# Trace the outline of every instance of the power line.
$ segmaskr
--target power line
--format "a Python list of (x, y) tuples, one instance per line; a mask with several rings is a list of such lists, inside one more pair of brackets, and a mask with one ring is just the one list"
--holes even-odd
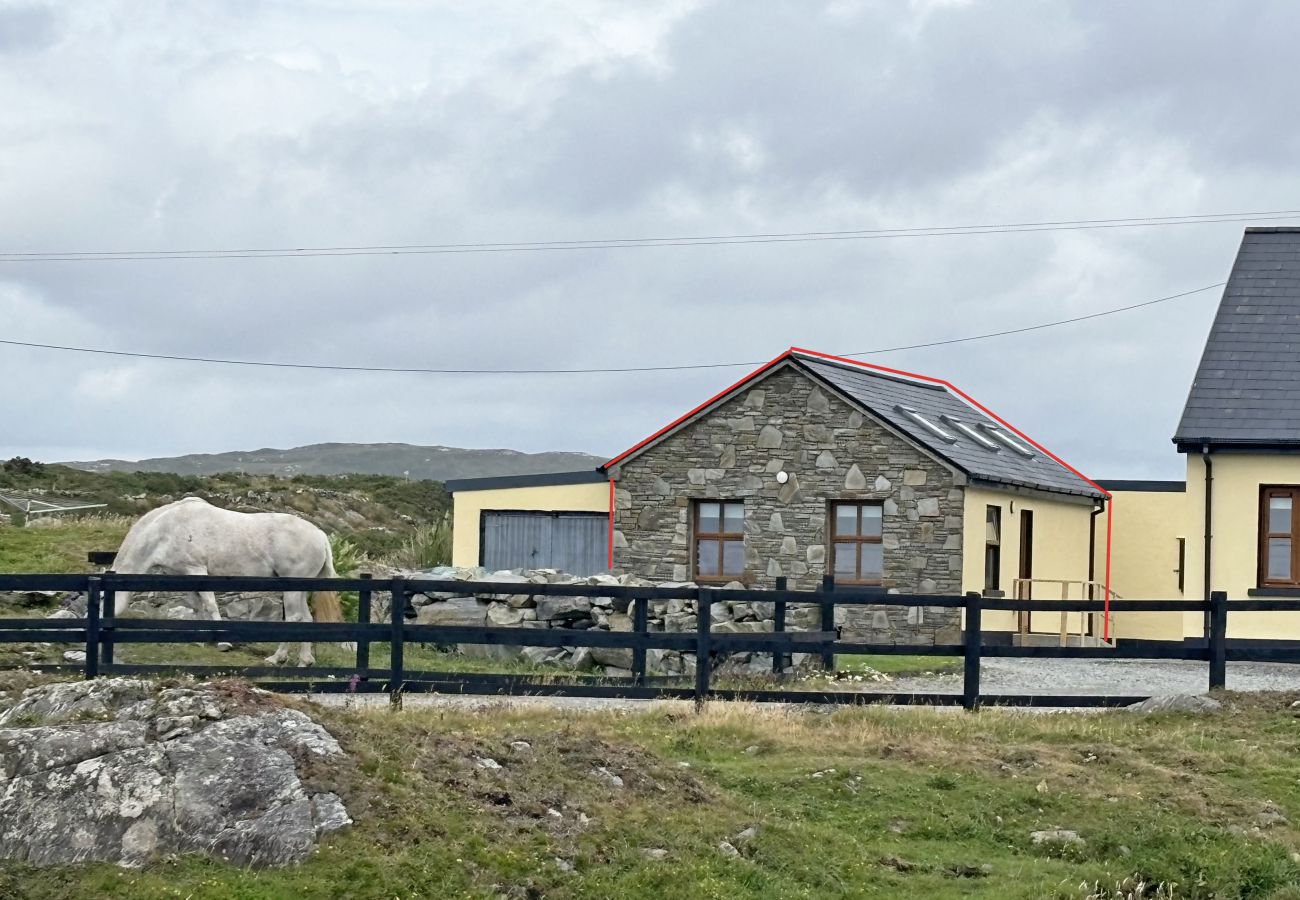
[[(765, 360), (738, 362), (626, 367), (559, 369), (468, 369), (353, 366), (228, 359), (112, 350), (0, 339), (0, 345), (144, 359), (272, 368), (377, 373), (484, 375), (603, 374), (696, 370), (760, 366)], [(847, 357), (856, 357), (969, 342), (1035, 331), (1103, 317), (1171, 301), (1224, 286), (1227, 282), (1220, 282), (1195, 289), (1139, 303), (1075, 317), (999, 331), (922, 343), (838, 354)]]
[(1272, 211), (1217, 213), (1178, 216), (1117, 218), (897, 228), (633, 238), (604, 238), (564, 241), (339, 246), (214, 249), (88, 251), (0, 252), (0, 263), (148, 261), (212, 259), (299, 258), (342, 256), (425, 255), (625, 249), (640, 248), (847, 241), (1128, 228), (1137, 228), (1286, 220), (1300, 218), (1300, 210), (1276, 210)]

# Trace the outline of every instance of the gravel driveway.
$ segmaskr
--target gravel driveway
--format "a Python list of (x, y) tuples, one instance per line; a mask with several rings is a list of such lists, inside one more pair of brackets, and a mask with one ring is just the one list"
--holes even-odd
[[(1204, 662), (1186, 661), (1030, 659), (996, 659), (983, 661), (981, 684), (983, 694), (1125, 695), (1140, 696), (1207, 692), (1208, 668)], [(447, 707), (482, 710), (507, 706), (578, 711), (636, 710), (646, 708), (652, 701), (600, 698), (521, 696), (516, 697), (410, 694), (405, 697), (407, 707)], [(1268, 663), (1228, 663), (1226, 688), (1237, 691), (1300, 691), (1300, 665)], [(862, 690), (872, 692), (961, 693), (961, 674), (903, 677), (887, 682), (863, 682)], [(387, 695), (355, 695), (350, 702), (363, 707), (379, 707), (388, 705)], [(349, 701), (341, 694), (311, 695), (316, 702), (339, 706)]]
[[(1204, 693), (1208, 687), (1208, 666), (1205, 662), (1182, 660), (1104, 660), (1009, 658), (983, 660), (981, 672), (981, 692), (986, 694), (1153, 695), (1184, 693)], [(1275, 663), (1227, 663), (1226, 688), (1237, 691), (1300, 691), (1300, 665)], [(867, 689), (885, 692), (961, 692), (962, 675), (954, 674), (897, 678), (890, 682), (874, 684)]]

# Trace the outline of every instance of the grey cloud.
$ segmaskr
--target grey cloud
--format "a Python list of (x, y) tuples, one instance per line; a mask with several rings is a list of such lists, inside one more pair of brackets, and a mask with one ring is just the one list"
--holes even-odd
[[(25, 56), (22, 80), (0, 67), (0, 103), (23, 127), (0, 132), (0, 202), (24, 215), (0, 218), (0, 248), (29, 249), (403, 244), (820, 229), (1269, 208), (1292, 205), (1295, 93), (1283, 44), (1300, 17), (1290, 4), (1208, 4), (1192, 17), (1177, 3), (1121, 5), (1082, 3), (936, 5), (925, 17), (893, 3), (864, 4), (856, 15), (774, 3), (713, 3), (683, 12), (646, 53), (611, 51), (599, 25), (614, 12), (546, 6), (529, 16), (483, 4), (472, 22), (412, 5), (393, 8), (391, 29), (344, 10), (246, 6), (238, 17), (179, 5), (108, 34), (73, 7), (64, 36)], [(1010, 328), (1154, 298), (1224, 278), (1242, 226), (806, 244), (471, 255), (33, 265), (0, 267), (0, 330), (7, 337), (182, 354), (365, 365), (491, 367), (655, 365), (768, 358), (792, 343), (842, 353)], [(384, 440), (615, 453), (740, 376), (742, 369), (604, 376), (390, 376), (215, 368), (0, 349), (0, 377), (24, 389), (0, 398), (0, 455), (46, 449), (65, 457), (125, 456), (336, 440)], [(1033, 335), (872, 357), (873, 361), (948, 377), (1089, 473), (1113, 477), (1177, 474), (1169, 440), (1217, 297), (1210, 295)], [(17, 286), (32, 300), (6, 307), (4, 290)]]
[(0, 54), (10, 54), (14, 55), (39, 52), (52, 45), (58, 38), (58, 20), (53, 10), (47, 6), (32, 4), (20, 4), (0, 7)]

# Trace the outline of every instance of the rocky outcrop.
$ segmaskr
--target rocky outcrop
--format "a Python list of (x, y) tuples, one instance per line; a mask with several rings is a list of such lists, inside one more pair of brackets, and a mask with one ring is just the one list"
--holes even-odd
[(240, 865), (259, 867), (286, 865), (306, 858), (321, 835), (351, 823), (341, 799), (332, 792), (307, 790), (299, 776), (299, 766), (311, 760), (343, 760), (336, 739), (301, 711), (273, 707), (243, 710), (212, 686), (162, 688), (151, 682), (122, 677), (93, 681), (51, 684), (29, 689), (0, 715), (0, 857), (42, 866), (100, 860), (134, 867), (162, 854), (200, 852)]

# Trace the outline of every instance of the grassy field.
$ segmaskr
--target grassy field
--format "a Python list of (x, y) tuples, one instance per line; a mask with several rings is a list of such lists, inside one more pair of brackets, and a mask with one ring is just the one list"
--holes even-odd
[(962, 657), (910, 655), (837, 655), (834, 660), (837, 671), (845, 673), (876, 672), (891, 676), (908, 676), (928, 674), (948, 674), (962, 671), (963, 664)]
[[(299, 867), (275, 872), (240, 871), (198, 858), (167, 859), (135, 872), (94, 864), (47, 871), (0, 863), (0, 897), (372, 898), (957, 897), (1020, 898), (1063, 897), (1298, 898), (1300, 833), (1284, 818), (1300, 814), (1300, 732), (1290, 696), (1227, 696), (1231, 712), (1209, 717), (1137, 717), (1127, 713), (1039, 715), (988, 710), (978, 713), (859, 708), (825, 712), (714, 704), (697, 716), (686, 705), (664, 704), (639, 712), (565, 712), (493, 706), (481, 711), (426, 707), (397, 713), (339, 708), (313, 711), (342, 740), (351, 762), (311, 778), (342, 793), (357, 823)], [(1085, 843), (1075, 847), (1035, 845), (1030, 833), (1058, 826), (1076, 831)], [(484, 769), (477, 760), (489, 758), (502, 768)], [(621, 776), (615, 787), (600, 768)]]
[(0, 573), (24, 572), (57, 574), (90, 572), (94, 570), (88, 565), (86, 555), (88, 550), (117, 550), (133, 519), (123, 516), (105, 516), (74, 520), (56, 527), (42, 527), (24, 528), (0, 525)]

